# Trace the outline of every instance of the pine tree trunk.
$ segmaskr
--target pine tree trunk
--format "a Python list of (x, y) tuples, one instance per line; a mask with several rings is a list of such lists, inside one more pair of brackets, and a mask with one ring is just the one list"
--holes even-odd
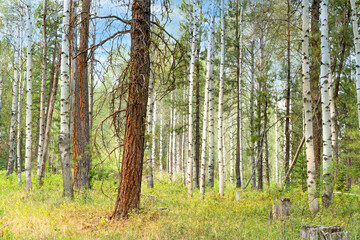
[(127, 218), (130, 211), (139, 207), (140, 203), (140, 199), (143, 159), (144, 155), (144, 144), (145, 124), (148, 93), (148, 87), (150, 75), (150, 63), (149, 59), (150, 39), (150, 12), (151, 1), (147, 0), (132, 0), (132, 7), (131, 36), (131, 60), (129, 82), (129, 91), (127, 104), (126, 121), (126, 127), (124, 139), (124, 151), (117, 198), (114, 212), (111, 218)]
[(321, 5), (320, 11), (321, 31), (321, 67), (320, 74), (321, 90), (322, 108), (323, 130), (323, 188), (322, 201), (324, 206), (329, 206), (332, 200), (333, 191), (332, 156), (331, 126), (330, 106), (329, 97), (329, 72), (330, 52), (328, 34), (328, 12), (327, 8), (328, 2), (327, 0), (322, 0)]
[(225, 22), (224, 9), (225, 7), (224, 0), (221, 0), (220, 14), (221, 22), (221, 49), (220, 72), (219, 95), (218, 119), (218, 155), (219, 177), (219, 191), (220, 197), (224, 196), (225, 179), (223, 166), (223, 109), (223, 99), (224, 79), (224, 75), (225, 53)]
[(61, 80), (60, 113), (60, 124), (59, 147), (59, 152), (62, 170), (64, 197), (73, 197), (72, 174), (71, 170), (70, 155), (70, 131), (69, 126), (70, 122), (69, 115), (70, 111), (69, 104), (70, 87), (69, 78), (69, 40), (68, 36), (70, 28), (69, 24), (70, 16), (70, 4), (69, 0), (64, 0), (63, 21), (62, 43), (61, 64)]
[(82, 0), (81, 24), (78, 63), (79, 78), (75, 79), (75, 94), (79, 97), (75, 97), (74, 120), (73, 139), (74, 171), (74, 187), (80, 190), (90, 188), (90, 183), (89, 174), (91, 162), (91, 150), (89, 145), (90, 139), (89, 117), (88, 68), (88, 54), (87, 54), (89, 34), (89, 21), (91, 0)]
[(41, 83), (40, 102), (40, 107), (39, 128), (39, 135), (38, 137), (39, 139), (37, 157), (37, 175), (39, 179), (41, 175), (42, 156), (43, 152), (44, 135), (45, 127), (45, 99), (46, 83), (47, 61), (47, 45), (46, 24), (47, 2), (47, 0), (43, 0), (42, 24), (43, 45), (42, 66), (42, 79)]
[(31, 171), (31, 162), (32, 154), (31, 156), (32, 144), (32, 135), (31, 131), (32, 127), (32, 50), (32, 33), (31, 10), (31, 0), (26, 1), (26, 16), (27, 18), (26, 23), (27, 57), (27, 62), (26, 66), (27, 70), (26, 87), (27, 94), (26, 95), (26, 129), (25, 152), (25, 186), (26, 190), (32, 190)]

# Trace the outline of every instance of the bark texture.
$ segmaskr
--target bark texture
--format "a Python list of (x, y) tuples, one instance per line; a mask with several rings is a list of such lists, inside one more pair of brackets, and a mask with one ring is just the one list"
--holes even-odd
[(78, 62), (78, 67), (79, 75), (78, 79), (72, 79), (75, 83), (75, 93), (77, 97), (75, 97), (74, 116), (73, 139), (74, 165), (74, 187), (78, 189), (90, 188), (90, 183), (89, 174), (91, 162), (91, 150), (89, 145), (90, 139), (89, 116), (88, 69), (88, 54), (89, 24), (91, 0), (82, 0), (81, 23), (80, 38)]
[(132, 5), (131, 36), (131, 54), (129, 82), (129, 91), (127, 104), (126, 121), (126, 126), (124, 140), (124, 150), (117, 198), (114, 212), (111, 218), (127, 218), (130, 211), (139, 208), (140, 204), (140, 196), (143, 165), (144, 149), (144, 141), (145, 127), (148, 93), (148, 88), (150, 73), (149, 51), (150, 47), (150, 0), (133, 0)]

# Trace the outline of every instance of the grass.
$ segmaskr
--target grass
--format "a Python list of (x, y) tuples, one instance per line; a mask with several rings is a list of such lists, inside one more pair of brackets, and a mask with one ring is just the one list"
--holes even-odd
[[(226, 187), (225, 199), (220, 199), (216, 191), (207, 189), (205, 200), (201, 200), (199, 192), (195, 189), (192, 200), (187, 199), (186, 189), (180, 182), (169, 184), (164, 179), (155, 181), (155, 189), (149, 189), (143, 184), (141, 200), (141, 209), (126, 220), (109, 222), (108, 217), (112, 212), (114, 207), (117, 187), (117, 181), (109, 180), (103, 181), (94, 181), (93, 190), (76, 194), (73, 200), (62, 199), (61, 175), (54, 175), (47, 178), (44, 187), (34, 186), (34, 190), (30, 192), (25, 192), (23, 186), (18, 186), (15, 174), (6, 180), (1, 176), (0, 183), (0, 239), (298, 239), (300, 229), (302, 225), (339, 225), (350, 231), (353, 239), (360, 239), (360, 202), (358, 197), (354, 196), (337, 194), (331, 207), (327, 209), (322, 209), (316, 216), (312, 216), (308, 211), (306, 194), (297, 189), (291, 189), (285, 192), (272, 188), (263, 192), (248, 190), (242, 192), (240, 200), (235, 203), (234, 199), (237, 189), (231, 186)], [(279, 197), (290, 197), (292, 202), (291, 216), (285, 219), (268, 221), (268, 216), (271, 203)], [(165, 206), (166, 210), (158, 209)]]

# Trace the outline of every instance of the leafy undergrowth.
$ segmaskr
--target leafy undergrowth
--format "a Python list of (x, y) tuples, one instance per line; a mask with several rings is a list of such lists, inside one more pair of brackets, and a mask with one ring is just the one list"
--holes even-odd
[[(298, 239), (300, 229), (302, 225), (339, 225), (352, 232), (352, 239), (360, 239), (360, 201), (357, 196), (340, 194), (336, 194), (333, 205), (327, 209), (322, 209), (316, 216), (312, 216), (308, 211), (306, 194), (297, 189), (291, 189), (284, 192), (274, 187), (263, 192), (248, 190), (242, 191), (240, 201), (234, 201), (237, 190), (231, 186), (227, 187), (224, 199), (220, 199), (217, 192), (208, 189), (204, 200), (201, 200), (199, 192), (195, 190), (192, 199), (187, 199), (187, 192), (180, 180), (172, 184), (166, 183), (165, 179), (155, 181), (155, 189), (148, 189), (144, 183), (141, 199), (141, 207), (138, 212), (134, 212), (128, 220), (114, 221), (110, 222), (108, 218), (113, 211), (116, 195), (117, 181), (95, 181), (92, 190), (76, 194), (73, 200), (62, 199), (61, 175), (48, 177), (43, 188), (35, 186), (33, 191), (27, 192), (17, 184), (16, 176), (11, 176), (6, 180), (1, 176), (0, 183), (0, 239)], [(268, 221), (268, 216), (271, 203), (279, 197), (290, 197), (292, 202), (291, 216), (285, 219)]]

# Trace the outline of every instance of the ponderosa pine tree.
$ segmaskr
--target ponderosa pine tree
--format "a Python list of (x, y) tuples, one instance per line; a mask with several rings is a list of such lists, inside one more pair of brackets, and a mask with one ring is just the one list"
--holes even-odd
[(91, 150), (89, 145), (90, 141), (89, 116), (88, 69), (88, 54), (89, 28), (90, 12), (91, 0), (82, 0), (81, 22), (80, 39), (79, 45), (78, 68), (79, 74), (78, 79), (73, 79), (75, 82), (75, 93), (74, 118), (73, 139), (74, 165), (74, 187), (81, 190), (82, 189), (90, 188), (90, 180), (89, 176), (91, 161)]
[(146, 117), (148, 93), (148, 87), (150, 75), (150, 63), (149, 59), (150, 39), (150, 28), (151, 0), (132, 0), (131, 38), (131, 58), (129, 72), (129, 89), (127, 105), (123, 157), (117, 198), (114, 212), (111, 218), (127, 218), (130, 211), (138, 208), (140, 203), (140, 198), (144, 151), (145, 121)]

